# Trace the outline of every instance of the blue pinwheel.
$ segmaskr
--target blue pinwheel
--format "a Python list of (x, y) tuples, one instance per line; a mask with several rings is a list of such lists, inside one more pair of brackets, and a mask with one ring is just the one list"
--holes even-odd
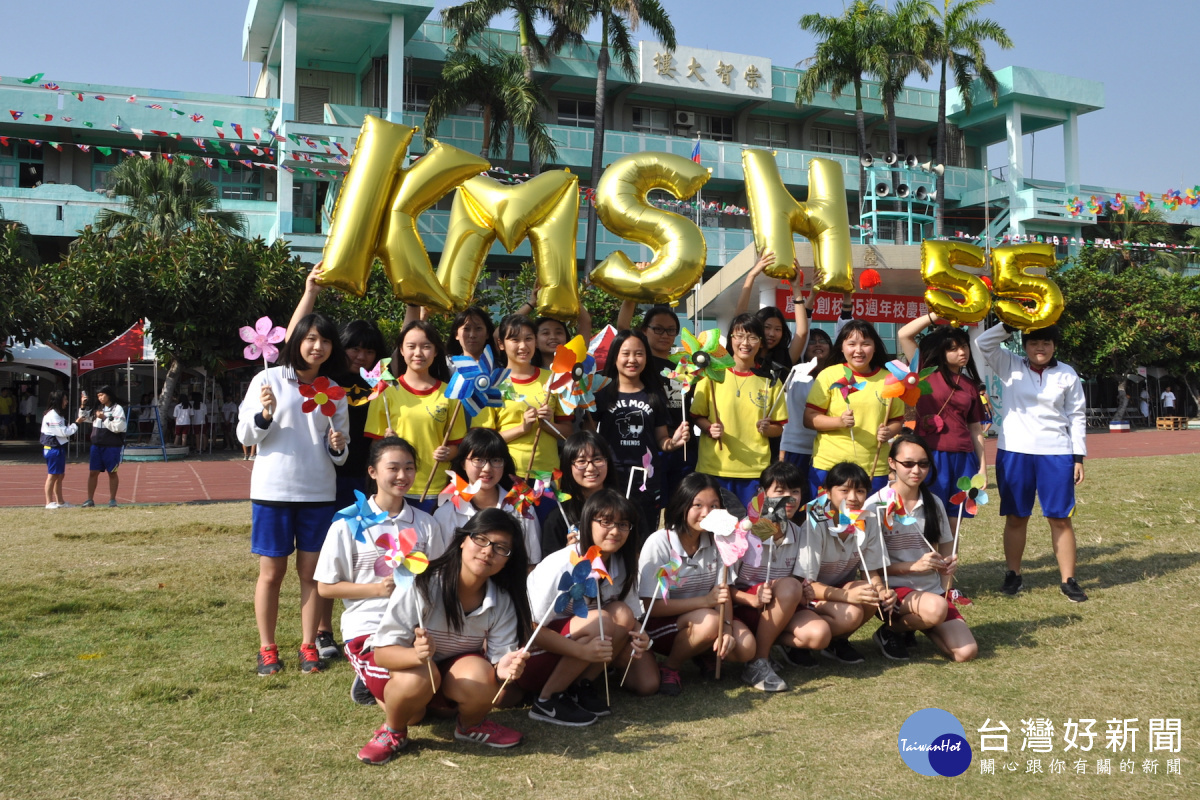
[(499, 408), (503, 406), (504, 399), (500, 386), (508, 380), (511, 371), (506, 368), (495, 368), (491, 347), (486, 345), (478, 362), (468, 356), (456, 356), (452, 358), (453, 374), (445, 390), (445, 397), (459, 400), (469, 417), (474, 418), (487, 407)]
[(335, 514), (334, 520), (345, 520), (349, 529), (356, 541), (366, 544), (370, 541), (365, 534), (367, 530), (387, 519), (387, 513), (382, 511), (377, 513), (373, 512), (366, 495), (358, 490), (354, 491), (356, 499), (355, 504), (342, 509)]
[(562, 573), (558, 587), (559, 594), (555, 601), (554, 608), (556, 613), (574, 613), (575, 616), (586, 619), (588, 615), (587, 598), (596, 598), (598, 594), (598, 581), (593, 575), (593, 566), (591, 561), (585, 559), (578, 562), (569, 573)]

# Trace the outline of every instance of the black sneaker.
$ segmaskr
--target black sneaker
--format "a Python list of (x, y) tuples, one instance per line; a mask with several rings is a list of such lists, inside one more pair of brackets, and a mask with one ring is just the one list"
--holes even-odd
[(553, 693), (547, 700), (535, 699), (529, 714), (531, 719), (564, 726), (581, 727), (593, 724), (597, 721), (597, 716), (593, 713), (582, 708), (564, 692)]
[(276, 645), (261, 647), (257, 659), (257, 674), (260, 676), (267, 676), (272, 675), (280, 671), (283, 667), (278, 657), (278, 649)]
[(591, 713), (597, 717), (607, 716), (611, 714), (611, 710), (609, 706), (597, 691), (595, 686), (590, 680), (582, 679), (567, 690), (566, 694), (583, 710)]
[(327, 666), (325, 662), (320, 657), (314, 644), (301, 644), (298, 652), (299, 668), (302, 673), (318, 673), (325, 670)]
[(1001, 589), (1002, 592), (1010, 596), (1015, 595), (1023, 588), (1023, 581), (1022, 576), (1009, 569), (1006, 573)]
[(781, 656), (782, 660), (786, 663), (796, 667), (808, 669), (816, 668), (819, 663), (812, 650), (805, 648), (777, 646), (775, 652)]
[(903, 634), (903, 641), (905, 646), (910, 648), (912, 647), (916, 647), (918, 642), (915, 631), (908, 631)]
[(1060, 587), (1063, 594), (1072, 602), (1078, 603), (1087, 601), (1088, 597), (1076, 581), (1075, 577), (1069, 577), (1067, 581), (1062, 583)]
[(353, 682), (350, 693), (353, 703), (366, 706), (377, 704), (377, 700), (366, 685), (361, 678), (356, 675)]
[(318, 653), (322, 660), (327, 661), (337, 660), (341, 654), (340, 648), (336, 642), (332, 633), (328, 631), (318, 631), (315, 642)]
[(903, 635), (893, 631), (885, 626), (880, 626), (871, 638), (877, 644), (885, 657), (892, 660), (905, 661), (910, 658), (903, 640)]
[(844, 664), (858, 664), (864, 662), (863, 656), (844, 638), (833, 639), (828, 647), (821, 651), (821, 655)]

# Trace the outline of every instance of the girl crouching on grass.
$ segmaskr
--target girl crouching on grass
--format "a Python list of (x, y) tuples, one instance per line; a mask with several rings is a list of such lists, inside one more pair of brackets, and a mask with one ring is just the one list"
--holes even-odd
[(893, 444), (888, 464), (898, 478), (890, 484), (902, 508), (892, 498), (876, 493), (865, 505), (876, 510), (868, 522), (868, 536), (878, 537), (881, 527), (889, 561), (889, 581), (897, 596), (896, 612), (890, 616), (890, 624), (880, 627), (873, 637), (886, 657), (896, 660), (907, 660), (907, 647), (913, 631), (922, 630), (945, 656), (956, 662), (970, 661), (978, 655), (978, 646), (967, 624), (953, 603), (945, 598), (945, 583), (954, 573), (958, 565), (957, 556), (953, 554), (953, 530), (941, 501), (927, 485), (934, 456), (924, 439), (904, 431)]
[[(409, 443), (400, 438), (390, 437), (374, 441), (370, 451), (367, 472), (378, 488), (367, 502), (371, 515), (386, 514), (385, 519), (358, 532), (352, 526), (350, 518), (335, 518), (323, 545), (314, 575), (320, 596), (327, 599), (342, 599), (346, 607), (340, 620), (346, 655), (356, 674), (351, 690), (352, 700), (363, 705), (374, 705), (372, 684), (380, 691), (387, 678), (387, 671), (376, 666), (371, 651), (364, 652), (365, 641), (377, 628), (395, 587), (392, 575), (380, 578), (373, 568), (384, 550), (374, 542), (384, 534), (398, 535), (401, 530), (412, 528), (418, 534), (414, 549), (432, 559), (440, 555), (443, 549), (432, 518), (405, 501), (405, 494), (412, 485), (416, 471), (415, 451)], [(356, 506), (350, 506), (345, 513), (357, 514)]]
[(660, 668), (660, 693), (676, 697), (682, 692), (679, 670), (685, 660), (712, 650), (713, 655), (705, 661), (705, 671), (714, 666), (716, 657), (743, 663), (754, 657), (755, 643), (752, 633), (732, 616), (732, 588), (720, 583), (721, 558), (711, 534), (700, 527), (700, 523), (715, 509), (722, 508), (719, 482), (711, 476), (697, 472), (687, 476), (675, 491), (665, 510), (665, 528), (651, 535), (642, 548), (638, 565), (639, 575), (638, 586), (643, 605), (648, 608), (657, 585), (656, 572), (673, 559), (679, 559), (678, 584), (669, 590), (669, 601), (654, 603), (647, 630), (653, 642), (651, 650), (667, 658)]
[[(813, 608), (829, 625), (832, 641), (821, 653), (826, 657), (844, 664), (861, 663), (864, 659), (848, 641), (849, 637), (882, 607), (885, 612), (896, 604), (895, 592), (886, 589), (881, 576), (885, 557), (877, 536), (871, 537), (853, 523), (837, 532), (841, 508), (854, 512), (862, 511), (872, 482), (862, 467), (852, 462), (842, 462), (832, 466), (825, 475), (827, 493), (819, 496), (809, 504), (805, 525), (806, 546), (814, 553), (801, 555), (799, 563), (817, 566), (816, 573), (803, 576), (810, 580), (814, 597)], [(861, 567), (867, 576), (867, 580), (858, 580), (855, 576)]]
[[(519, 649), (527, 633), (528, 605), (525, 591), (526, 561), (520, 528), (509, 515), (498, 509), (484, 509), (459, 531), (450, 549), (417, 578), (411, 590), (394, 594), (374, 635), (367, 640), (366, 647), (374, 650), (375, 663), (390, 672), (379, 701), (385, 706), (386, 721), (357, 755), (363, 763), (386, 764), (408, 744), (408, 725), (417, 723), (437, 693), (458, 707), (454, 739), (501, 749), (520, 744), (523, 735), (486, 718), (503, 681), (520, 679), (529, 654)], [(521, 693), (514, 685), (499, 699), (502, 706)]]

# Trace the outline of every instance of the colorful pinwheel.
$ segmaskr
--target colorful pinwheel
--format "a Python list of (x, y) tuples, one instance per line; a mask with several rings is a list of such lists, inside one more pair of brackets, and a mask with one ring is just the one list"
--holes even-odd
[(1110, 210), (1115, 213), (1125, 213), (1125, 199), (1123, 195), (1118, 192), (1108, 203)]
[(598, 545), (592, 545), (584, 555), (579, 555), (573, 550), (568, 554), (572, 565), (576, 565), (582, 562), (588, 562), (591, 566), (591, 570), (590, 577), (600, 580), (607, 580), (611, 586), (613, 581), (603, 561), (601, 550)]
[(557, 469), (550, 472), (535, 472), (531, 475), (534, 479), (533, 492), (538, 498), (545, 497), (550, 497), (561, 505), (571, 498), (571, 495), (561, 491), (560, 485), (563, 472)]
[(481, 482), (477, 480), (469, 484), (455, 472), (451, 470), (446, 470), (446, 474), (449, 478), (449, 482), (439, 495), (438, 501), (440, 505), (448, 501), (453, 503), (455, 509), (462, 509), (466, 507), (481, 488)]
[(685, 392), (691, 389), (698, 379), (697, 372), (697, 368), (688, 361), (685, 354), (678, 354), (680, 359), (676, 364), (674, 369), (668, 368), (662, 369), (661, 374), (665, 379), (679, 383)]
[(672, 553), (672, 559), (658, 568), (655, 574), (657, 594), (661, 594), (664, 604), (668, 602), (670, 588), (680, 586), (678, 574), (682, 566), (678, 554)]
[(239, 330), (239, 334), (242, 340), (248, 343), (244, 349), (244, 357), (249, 361), (257, 360), (261, 356), (264, 360), (264, 369), (267, 362), (276, 362), (280, 353), (275, 345), (284, 341), (287, 331), (282, 327), (274, 326), (269, 316), (263, 316), (256, 322), (254, 327), (243, 326)]
[(954, 504), (964, 506), (967, 513), (975, 515), (979, 505), (986, 505), (988, 501), (988, 495), (986, 491), (987, 480), (981, 473), (970, 477), (966, 476), (960, 477), (955, 484), (959, 491), (949, 499)]
[(592, 411), (596, 410), (594, 394), (610, 382), (609, 378), (596, 374), (597, 364), (596, 360), (588, 351), (582, 336), (577, 336), (566, 344), (558, 346), (551, 368), (551, 377), (547, 386), (548, 390), (559, 395), (561, 407), (568, 413), (572, 413), (579, 408)]
[(880, 395), (885, 398), (899, 397), (908, 406), (914, 406), (920, 397), (930, 394), (932, 389), (928, 379), (936, 370), (937, 366), (921, 370), (919, 364), (919, 353), (915, 353), (911, 365), (905, 365), (902, 361), (894, 360), (887, 363), (886, 368), (890, 374), (886, 377), (885, 385)]
[(866, 382), (862, 380), (855, 381), (856, 376), (852, 369), (848, 366), (844, 366), (844, 376), (831, 384), (831, 389), (835, 389), (840, 391), (844, 400), (848, 402), (848, 398), (852, 394), (862, 390), (866, 387)]
[(1096, 196), (1091, 196), (1087, 205), (1087, 209), (1091, 215), (1099, 215), (1103, 213), (1103, 207)]
[(813, 526), (826, 522), (830, 519), (830, 498), (823, 488), (822, 488), (816, 497), (805, 506), (805, 508), (808, 519)]
[(653, 453), (648, 446), (642, 458), (643, 480), (640, 489), (644, 493), (647, 489), (647, 481), (654, 475), (653, 460)]
[(336, 411), (335, 401), (345, 398), (346, 392), (341, 386), (331, 381), (326, 376), (319, 376), (310, 384), (299, 384), (299, 392), (305, 399), (302, 405), (302, 411), (308, 414), (319, 408), (322, 414), (327, 417), (332, 417)]
[(599, 589), (597, 579), (593, 575), (593, 565), (590, 560), (580, 559), (574, 566), (570, 573), (565, 573), (561, 576), (558, 586), (559, 594), (554, 603), (555, 613), (572, 613), (578, 617), (586, 619), (588, 614), (587, 598), (597, 598)]
[(715, 328), (701, 333), (698, 338), (686, 330), (681, 331), (684, 353), (674, 354), (668, 357), (678, 366), (685, 361), (697, 372), (711, 381), (719, 383), (724, 381), (725, 371), (734, 366), (734, 360), (720, 343), (720, 334)]
[(522, 516), (533, 506), (539, 505), (542, 492), (535, 489), (516, 476), (512, 476), (512, 486), (506, 494), (503, 500), (504, 504), (511, 505), (515, 513)]
[(738, 525), (739, 521), (725, 509), (714, 509), (701, 521), (700, 526), (711, 533), (723, 563), (727, 567), (733, 566), (738, 561), (743, 559), (751, 566), (757, 566), (761, 563), (762, 541), (757, 536), (751, 537)]
[(351, 404), (357, 406), (366, 404), (380, 396), (395, 378), (390, 372), (389, 367), (392, 358), (386, 358), (379, 361), (372, 370), (368, 371), (364, 368), (360, 368), (360, 375), (372, 389), (371, 393), (360, 399), (347, 401)]
[(879, 505), (883, 513), (882, 522), (889, 531), (894, 529), (896, 523), (904, 525), (910, 525), (917, 522), (916, 518), (910, 515), (904, 505), (903, 500), (893, 488), (889, 486), (879, 492)]
[(510, 370), (506, 368), (495, 368), (491, 347), (486, 345), (478, 362), (468, 356), (452, 356), (453, 373), (444, 393), (447, 398), (459, 400), (470, 419), (489, 407), (498, 408), (503, 406), (505, 398), (502, 393), (502, 386), (509, 380)]
[(858, 530), (861, 534), (865, 534), (865, 522), (866, 524), (865, 512), (863, 509), (855, 510), (849, 510), (844, 500), (839, 509), (838, 515), (837, 524), (830, 529), (834, 533), (839, 533), (852, 528)]
[(376, 575), (386, 576), (391, 570), (398, 590), (405, 591), (410, 587), (415, 576), (425, 571), (429, 564), (429, 559), (423, 552), (414, 551), (418, 538), (415, 529), (405, 528), (396, 534), (386, 533), (375, 539), (375, 545), (385, 551), (375, 562), (374, 569)]
[(381, 511), (377, 513), (372, 511), (367, 496), (359, 490), (353, 490), (356, 500), (355, 504), (339, 510), (334, 516), (334, 520), (345, 520), (348, 528), (357, 542), (366, 543), (370, 542), (365, 533), (369, 528), (382, 522), (388, 518), (386, 512)]

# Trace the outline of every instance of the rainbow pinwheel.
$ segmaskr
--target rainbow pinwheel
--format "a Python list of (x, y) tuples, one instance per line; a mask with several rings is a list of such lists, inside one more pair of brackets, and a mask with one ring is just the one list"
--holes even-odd
[(389, 367), (392, 358), (386, 358), (379, 361), (370, 372), (364, 368), (359, 368), (360, 375), (373, 390), (367, 395), (359, 400), (347, 400), (350, 404), (355, 406), (364, 405), (380, 396), (395, 378), (390, 372)]
[(844, 376), (831, 384), (831, 390), (835, 389), (841, 392), (843, 399), (848, 402), (848, 398), (852, 394), (862, 390), (866, 387), (866, 382), (862, 380), (855, 381), (856, 376), (852, 369), (848, 366), (844, 366)]
[(481, 482), (477, 480), (469, 484), (453, 470), (445, 470), (450, 482), (439, 494), (438, 503), (443, 504), (448, 501), (452, 503), (456, 509), (465, 509), (481, 487)]
[(879, 505), (882, 509), (883, 515), (882, 519), (884, 526), (889, 530), (893, 530), (896, 523), (903, 525), (911, 525), (917, 522), (916, 518), (910, 515), (904, 505), (903, 500), (893, 488), (889, 486), (879, 492)]
[(959, 491), (950, 498), (952, 504), (963, 505), (967, 513), (975, 515), (979, 505), (986, 505), (988, 501), (988, 495), (986, 491), (987, 480), (983, 475), (977, 474), (971, 477), (966, 476), (960, 477), (955, 484)]
[(597, 365), (596, 359), (589, 353), (583, 337), (578, 335), (567, 344), (558, 346), (551, 368), (551, 377), (547, 385), (548, 390), (559, 395), (560, 406), (569, 414), (580, 408), (592, 411), (596, 410), (594, 394), (609, 383), (610, 379), (596, 373)]
[(830, 519), (830, 498), (823, 488), (822, 488), (816, 497), (805, 506), (806, 513), (809, 521), (813, 526), (826, 522)]
[(386, 512), (381, 511), (377, 513), (372, 511), (367, 495), (358, 490), (353, 490), (356, 500), (355, 504), (339, 510), (334, 516), (334, 520), (345, 520), (348, 528), (357, 542), (366, 543), (370, 542), (365, 533), (371, 527), (381, 523), (388, 518)]
[(299, 392), (305, 399), (302, 405), (302, 411), (308, 414), (319, 408), (322, 414), (327, 417), (332, 417), (336, 411), (335, 401), (345, 398), (346, 392), (341, 386), (331, 381), (326, 376), (319, 376), (310, 384), (299, 384)]
[(559, 594), (554, 603), (555, 613), (572, 613), (578, 617), (586, 619), (588, 615), (587, 598), (597, 598), (599, 589), (597, 578), (593, 576), (593, 565), (590, 560), (582, 559), (577, 562), (569, 573), (563, 573), (558, 584)]
[(571, 495), (561, 491), (560, 487), (562, 475), (562, 471), (557, 469), (549, 472), (535, 472), (531, 474), (535, 481), (532, 490), (537, 498), (549, 497), (561, 504), (571, 499)]
[(674, 369), (668, 368), (662, 369), (661, 374), (667, 380), (680, 384), (684, 392), (689, 391), (698, 379), (697, 368), (687, 360), (686, 354), (678, 354), (681, 358), (677, 361)]
[(757, 536), (751, 537), (739, 526), (737, 518), (724, 509), (714, 509), (700, 522), (700, 527), (712, 533), (713, 539), (724, 565), (729, 568), (741, 559), (751, 566), (757, 566), (761, 563), (762, 541)]
[(726, 371), (734, 366), (734, 360), (720, 343), (720, 333), (715, 329), (703, 331), (698, 338), (685, 329), (681, 333), (684, 352), (668, 356), (678, 367), (685, 361), (702, 376), (714, 382), (720, 383), (724, 381)]
[(830, 529), (834, 533), (839, 533), (852, 528), (858, 530), (861, 534), (865, 534), (866, 515), (863, 509), (857, 510), (849, 510), (844, 501), (839, 508), (837, 524)]
[(260, 356), (266, 361), (275, 362), (280, 354), (276, 345), (284, 341), (287, 331), (282, 327), (274, 326), (269, 316), (263, 316), (257, 320), (254, 327), (244, 326), (239, 329), (240, 338), (247, 344), (244, 350), (244, 357), (250, 361), (257, 360)]
[(1087, 206), (1088, 212), (1094, 215), (1099, 215), (1103, 213), (1103, 207), (1094, 194), (1089, 199)]
[(386, 576), (391, 570), (398, 590), (405, 591), (410, 587), (415, 576), (425, 571), (429, 564), (429, 559), (424, 553), (414, 550), (418, 539), (416, 531), (407, 527), (396, 534), (386, 533), (375, 539), (375, 545), (385, 551), (375, 562), (374, 569), (376, 575)]
[(1153, 201), (1145, 191), (1140, 191), (1137, 201), (1132, 201), (1133, 207), (1139, 212), (1144, 212), (1153, 207)]
[(885, 385), (881, 393), (881, 397), (888, 398), (900, 397), (906, 406), (914, 406), (921, 396), (929, 395), (932, 391), (928, 378), (936, 371), (937, 367), (931, 367), (921, 370), (919, 364), (919, 353), (915, 353), (911, 365), (905, 365), (902, 361), (894, 360), (887, 363), (886, 368), (890, 374), (886, 376)]
[(447, 398), (459, 400), (468, 417), (473, 418), (488, 407), (499, 408), (503, 406), (505, 398), (501, 389), (509, 380), (510, 370), (506, 368), (498, 368), (494, 366), (494, 359), (490, 346), (485, 346), (478, 362), (468, 356), (452, 356), (453, 373), (444, 393)]
[(676, 587), (680, 585), (678, 574), (682, 566), (678, 554), (672, 553), (672, 559), (659, 567), (655, 574), (656, 590), (662, 597), (665, 604), (669, 601), (669, 591), (671, 587)]
[(1108, 203), (1110, 210), (1115, 213), (1125, 213), (1125, 199), (1123, 195), (1118, 192)]
[(512, 475), (512, 486), (505, 495), (503, 503), (511, 506), (517, 515), (524, 515), (533, 506), (539, 505), (542, 493), (531, 486), (518, 477)]

